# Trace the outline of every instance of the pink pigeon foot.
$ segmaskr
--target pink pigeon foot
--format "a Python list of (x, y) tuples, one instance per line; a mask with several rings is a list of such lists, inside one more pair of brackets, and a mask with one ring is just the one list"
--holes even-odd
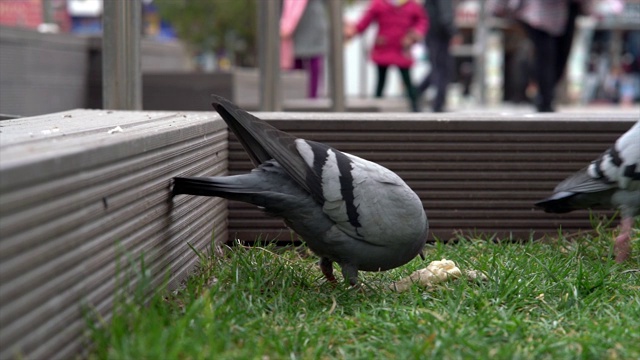
[(633, 223), (634, 222), (633, 217), (624, 217), (621, 222), (621, 227), (620, 234), (615, 240), (614, 246), (615, 260), (616, 262), (621, 263), (629, 259), (631, 255), (631, 234)]

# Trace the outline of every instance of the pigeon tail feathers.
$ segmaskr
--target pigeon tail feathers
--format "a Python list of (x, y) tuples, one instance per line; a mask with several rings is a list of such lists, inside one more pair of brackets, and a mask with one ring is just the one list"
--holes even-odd
[(212, 105), (221, 116), (238, 139), (251, 158), (256, 167), (271, 159), (276, 160), (294, 180), (297, 184), (309, 192), (320, 204), (323, 200), (321, 189), (309, 186), (314, 183), (319, 183), (320, 179), (314, 179), (310, 182), (309, 176), (317, 176), (309, 173), (306, 163), (297, 150), (296, 143), (297, 138), (272, 126), (265, 121), (254, 116), (225, 99), (216, 95), (212, 95), (213, 101)]
[(561, 192), (555, 194), (550, 197), (543, 200), (539, 201), (534, 204), (537, 207), (542, 208), (545, 212), (550, 213), (567, 213), (578, 209), (571, 205), (571, 198), (577, 194), (570, 192)]
[(190, 195), (220, 197), (235, 200), (243, 201), (247, 194), (251, 194), (256, 191), (245, 187), (238, 183), (231, 177), (175, 177), (172, 190), (173, 195), (185, 194)]

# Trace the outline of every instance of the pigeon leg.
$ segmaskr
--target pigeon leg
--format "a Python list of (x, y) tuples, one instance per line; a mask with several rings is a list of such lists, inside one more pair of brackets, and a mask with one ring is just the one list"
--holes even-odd
[(625, 261), (630, 258), (631, 252), (631, 233), (634, 220), (633, 217), (624, 217), (621, 222), (620, 232), (619, 236), (615, 239), (614, 248), (615, 257), (616, 262), (621, 263)]
[(356, 287), (358, 283), (358, 268), (350, 264), (340, 264), (341, 266), (343, 276), (346, 282), (348, 282), (352, 287)]
[(336, 283), (337, 281), (333, 273), (333, 270), (332, 261), (327, 258), (324, 257), (320, 259), (319, 264), (321, 270), (323, 274), (327, 280), (328, 281), (332, 283)]

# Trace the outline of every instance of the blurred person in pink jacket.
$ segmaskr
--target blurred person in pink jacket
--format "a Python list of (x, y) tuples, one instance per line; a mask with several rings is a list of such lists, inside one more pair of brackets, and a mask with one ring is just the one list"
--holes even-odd
[(376, 22), (378, 26), (378, 31), (370, 57), (377, 67), (377, 84), (375, 94), (377, 98), (382, 97), (386, 79), (387, 70), (389, 66), (397, 66), (400, 72), (410, 104), (411, 110), (415, 112), (419, 111), (417, 93), (411, 81), (410, 69), (413, 64), (411, 49), (412, 45), (421, 40), (427, 32), (429, 23), (423, 8), (414, 0), (371, 0), (368, 8), (356, 25), (346, 25), (345, 36), (348, 39), (365, 31), (372, 22)]

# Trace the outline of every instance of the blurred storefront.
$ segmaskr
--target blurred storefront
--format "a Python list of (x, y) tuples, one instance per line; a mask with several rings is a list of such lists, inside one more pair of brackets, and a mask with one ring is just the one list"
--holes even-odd
[[(0, 0), (0, 25), (38, 30), (42, 32), (71, 33), (82, 35), (100, 35), (102, 31), (103, 0)], [(172, 40), (177, 37), (171, 26), (160, 18), (157, 8), (152, 0), (139, 0), (142, 6), (143, 26), (142, 33), (148, 38), (153, 38), (159, 40)], [(135, 0), (122, 0), (126, 1), (137, 1)]]
[(71, 28), (71, 20), (67, 11), (67, 0), (0, 0), (0, 25), (38, 30), (44, 32), (68, 32)]

